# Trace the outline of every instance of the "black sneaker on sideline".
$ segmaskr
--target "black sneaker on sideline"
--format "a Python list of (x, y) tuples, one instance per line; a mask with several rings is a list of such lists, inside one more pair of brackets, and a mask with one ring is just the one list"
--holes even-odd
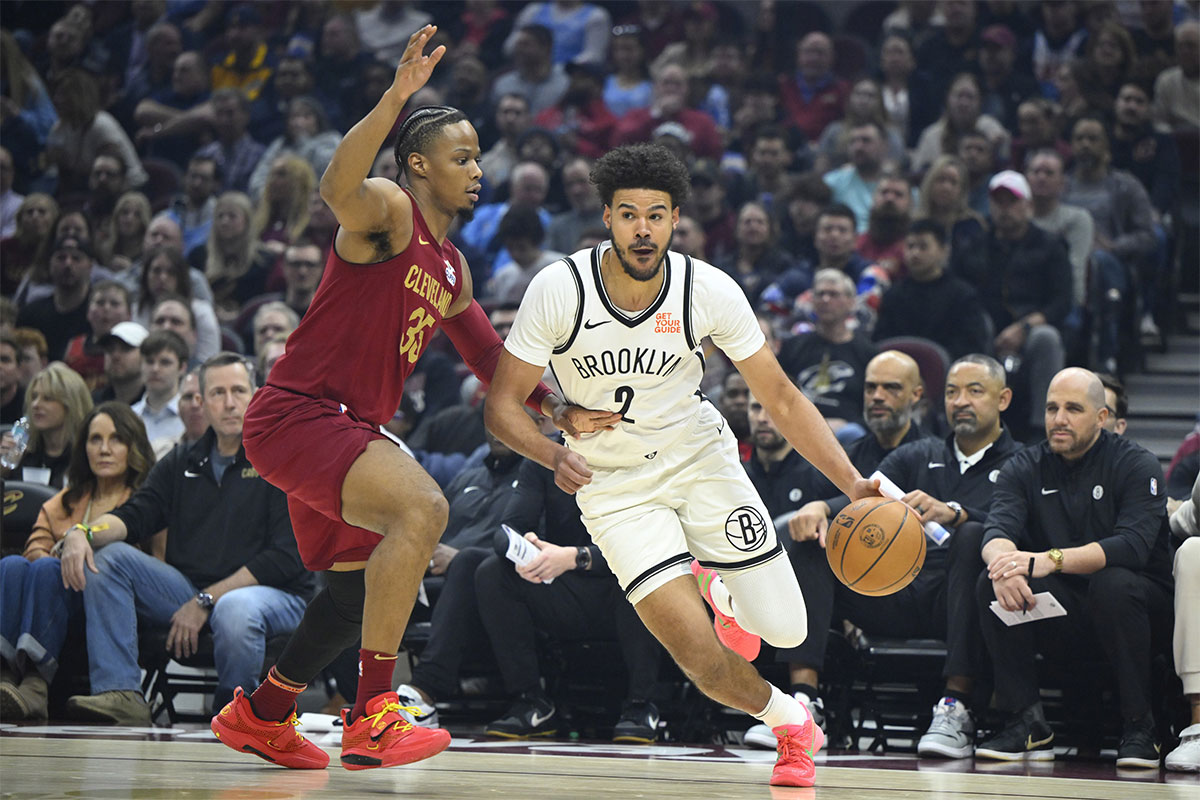
[(655, 742), (658, 736), (657, 729), (660, 717), (656, 707), (651, 701), (629, 701), (623, 704), (620, 718), (615, 727), (612, 740), (616, 743), (630, 743), (647, 744)]
[(1039, 705), (1035, 704), (1014, 717), (1002, 730), (977, 746), (974, 753), (976, 758), (1005, 761), (1014, 761), (1026, 759), (1034, 761), (1054, 761), (1053, 739), (1054, 734), (1045, 720)]
[(505, 716), (489, 724), (485, 732), (487, 736), (514, 739), (554, 736), (557, 732), (556, 707), (544, 694), (526, 693), (518, 697)]
[(1157, 739), (1153, 719), (1148, 717), (1144, 720), (1125, 723), (1122, 737), (1117, 750), (1117, 766), (1123, 768), (1136, 768), (1159, 769), (1161, 758), (1161, 746)]

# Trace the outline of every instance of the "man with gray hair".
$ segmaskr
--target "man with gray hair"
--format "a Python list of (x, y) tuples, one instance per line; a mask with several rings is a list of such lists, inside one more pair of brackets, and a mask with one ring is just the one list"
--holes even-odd
[(248, 191), (249, 179), (266, 148), (249, 136), (250, 103), (240, 89), (225, 88), (215, 91), (209, 104), (212, 115), (212, 126), (217, 139), (198, 150), (196, 155), (214, 158), (220, 173), (224, 176), (223, 191)]
[(286, 337), (299, 326), (300, 316), (284, 301), (272, 301), (264, 304), (254, 313), (253, 324), (253, 341), (255, 354), (262, 354), (264, 345), (271, 339), (278, 337)]

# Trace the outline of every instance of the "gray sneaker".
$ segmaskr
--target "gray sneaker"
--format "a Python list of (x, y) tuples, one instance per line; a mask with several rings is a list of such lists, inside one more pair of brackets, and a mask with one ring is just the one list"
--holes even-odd
[(415, 726), (434, 729), (439, 727), (438, 713), (434, 705), (424, 702), (421, 695), (412, 685), (402, 684), (395, 689), (402, 707), (399, 713)]
[[(759, 723), (749, 728), (744, 735), (743, 741), (745, 745), (761, 749), (773, 751), (777, 749), (778, 739), (770, 728), (765, 723)], [(793, 696), (804, 705), (813, 718), (816, 725), (824, 730), (825, 724), (825, 715), (822, 697), (813, 699), (803, 692), (796, 692)]]
[(974, 752), (975, 727), (967, 708), (952, 697), (943, 697), (933, 709), (933, 719), (929, 728), (919, 741), (917, 751), (920, 756), (958, 759), (971, 757)]
[(78, 695), (70, 697), (67, 702), (66, 709), (68, 716), (74, 719), (88, 720), (102, 722), (117, 726), (148, 727), (152, 725), (149, 707), (140, 692), (129, 690), (115, 690), (92, 695)]

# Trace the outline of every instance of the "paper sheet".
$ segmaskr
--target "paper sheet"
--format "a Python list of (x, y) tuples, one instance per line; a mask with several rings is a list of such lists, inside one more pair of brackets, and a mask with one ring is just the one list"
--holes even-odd
[[(502, 524), (501, 528), (508, 537), (508, 547), (505, 554), (508, 559), (518, 566), (523, 566), (534, 560), (540, 552), (538, 548), (527, 540), (517, 531), (506, 524)], [(542, 580), (546, 584), (552, 583), (554, 579)]]
[(993, 600), (990, 604), (990, 609), (1009, 627), (1043, 619), (1065, 616), (1067, 612), (1049, 591), (1033, 594), (1037, 604), (1027, 610), (1023, 611), (1009, 611), (1002, 608), (998, 601)]

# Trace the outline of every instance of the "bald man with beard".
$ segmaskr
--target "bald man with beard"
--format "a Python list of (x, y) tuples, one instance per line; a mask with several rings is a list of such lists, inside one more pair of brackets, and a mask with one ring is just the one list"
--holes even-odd
[[(1045, 441), (1015, 454), (1000, 470), (983, 538), (982, 556), (987, 568), (978, 580), (977, 595), (983, 635), (993, 663), (997, 707), (1010, 716), (1006, 726), (975, 749), (977, 759), (1052, 761), (1054, 733), (1047, 723), (1040, 703), (1035, 658), (1041, 652), (1050, 660), (1076, 659), (1084, 653), (1106, 657), (1116, 678), (1124, 729), (1117, 753), (1117, 767), (1158, 769), (1160, 752), (1151, 701), (1151, 659), (1171, 641), (1172, 581), (1163, 477), (1157, 458), (1138, 444), (1103, 429), (1109, 413), (1101, 380), (1090, 371), (1071, 367), (1055, 374), (1045, 398)], [(1049, 591), (1067, 615), (1008, 627), (988, 607), (994, 599), (1004, 610), (1021, 614), (1035, 610), (1046, 599), (1035, 595)]]

